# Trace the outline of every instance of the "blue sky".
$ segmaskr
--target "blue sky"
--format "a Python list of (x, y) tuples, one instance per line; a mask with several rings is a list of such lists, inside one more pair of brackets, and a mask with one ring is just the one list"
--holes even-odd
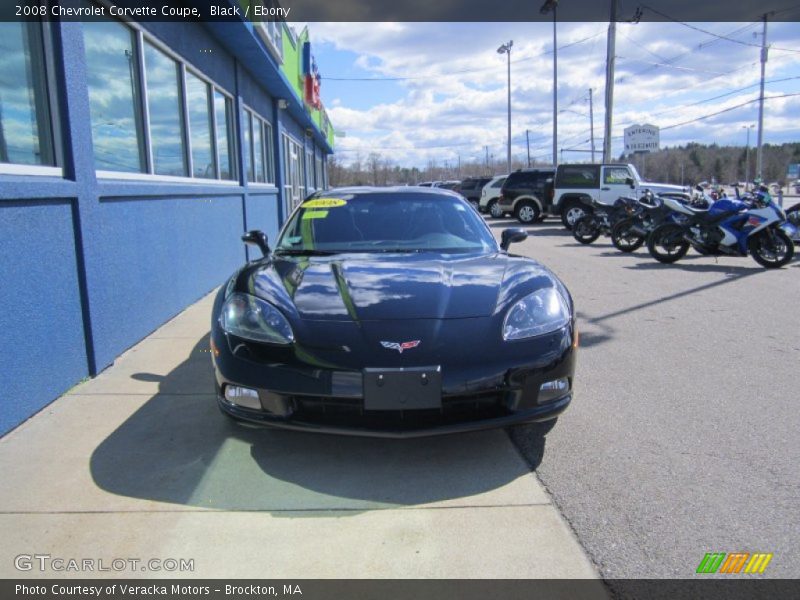
[[(424, 166), (430, 162), (483, 160), (484, 145), (497, 157), (505, 155), (506, 121), (506, 57), (497, 54), (496, 47), (512, 38), (512, 149), (515, 156), (525, 157), (525, 129), (530, 129), (531, 155), (544, 161), (552, 159), (552, 23), (308, 23), (313, 49), (323, 78), (322, 96), (336, 130), (346, 134), (336, 141), (338, 156), (346, 162), (375, 150), (403, 166)], [(758, 96), (760, 22), (746, 23), (618, 23), (614, 121), (613, 154), (622, 153), (622, 129), (628, 124), (649, 122), (662, 127), (661, 147), (691, 142), (745, 145), (746, 126), (757, 122), (757, 104), (732, 108)], [(565, 148), (564, 160), (586, 160), (589, 155), (568, 150), (590, 148), (588, 89), (593, 88), (595, 144), (602, 147), (607, 23), (559, 23), (559, 148)], [(772, 46), (767, 67), (766, 97), (800, 93), (800, 23), (769, 23), (768, 40)], [(800, 141), (800, 99), (799, 95), (766, 102), (764, 142)], [(728, 112), (683, 126), (678, 124), (720, 111)], [(372, 81), (343, 81), (339, 79), (370, 79)]]

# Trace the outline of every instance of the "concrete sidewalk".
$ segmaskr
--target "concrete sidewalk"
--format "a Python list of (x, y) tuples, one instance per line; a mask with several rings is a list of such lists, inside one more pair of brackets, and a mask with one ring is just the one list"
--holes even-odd
[[(207, 336), (212, 298), (210, 294), (124, 354), (105, 372), (69, 392), (0, 441), (0, 540), (0, 577), (116, 577), (391, 578), (594, 578), (597, 573), (549, 498), (502, 430), (420, 440), (373, 440), (246, 428), (230, 422), (216, 411)], [(194, 559), (194, 572), (166, 572), (127, 567), (121, 571), (87, 572), (40, 571), (37, 561), (29, 571), (16, 570), (15, 556), (36, 554), (65, 559), (95, 559), (108, 567), (113, 559)]]

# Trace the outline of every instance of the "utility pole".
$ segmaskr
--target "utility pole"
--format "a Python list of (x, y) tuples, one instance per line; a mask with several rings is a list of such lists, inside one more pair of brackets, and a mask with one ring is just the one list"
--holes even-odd
[(606, 84), (605, 95), (605, 120), (603, 150), (603, 162), (611, 162), (611, 137), (613, 114), (614, 69), (615, 63), (615, 44), (617, 12), (617, 0), (611, 0), (610, 22), (608, 31), (607, 44)]
[(526, 129), (526, 137), (527, 157), (527, 166), (530, 167), (531, 165), (530, 154), (529, 135), (529, 131), (530, 130)]
[(745, 168), (745, 191), (749, 190), (748, 189), (749, 177), (749, 158), (750, 136), (750, 132), (754, 125), (753, 124), (749, 125), (744, 125), (741, 127), (747, 130), (746, 145)]
[(591, 160), (593, 164), (595, 161), (595, 140), (594, 136), (593, 113), (593, 91), (591, 87), (589, 90), (589, 107), (591, 139)]
[(763, 158), (762, 154), (763, 132), (763, 114), (764, 100), (765, 72), (766, 64), (768, 59), (767, 30), (768, 12), (762, 16), (763, 22), (762, 43), (761, 52), (761, 68), (758, 125), (757, 154), (757, 159), (756, 174), (759, 179), (763, 179)]
[(484, 146), (485, 152), (485, 160), (487, 172), (488, 172), (489, 168), (489, 154), (488, 145), (486, 145)]
[(457, 178), (460, 179), (461, 177), (461, 160), (460, 151), (458, 154), (458, 159)]

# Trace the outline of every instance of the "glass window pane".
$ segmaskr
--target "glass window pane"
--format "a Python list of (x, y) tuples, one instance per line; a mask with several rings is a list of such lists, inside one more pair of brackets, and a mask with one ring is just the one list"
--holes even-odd
[(85, 53), (95, 165), (97, 169), (130, 172), (144, 172), (145, 166), (141, 115), (138, 103), (139, 95), (137, 79), (138, 69), (133, 32), (120, 23), (112, 21), (96, 21), (83, 23)]
[(245, 157), (247, 178), (247, 181), (254, 181), (252, 138), (251, 134), (252, 128), (252, 115), (249, 111), (245, 111), (244, 116), (244, 121), (243, 125), (244, 133), (243, 149)]
[(217, 150), (219, 165), (219, 175), (221, 179), (234, 179), (234, 173), (231, 167), (231, 158), (232, 154), (230, 144), (231, 118), (231, 102), (227, 97), (215, 90), (214, 95), (214, 106), (216, 122), (216, 128)]
[(186, 72), (186, 90), (191, 148), (193, 177), (215, 179), (216, 175), (214, 161), (214, 152), (211, 135), (210, 88), (208, 84), (191, 73)]
[(40, 23), (1, 22), (0, 27), (0, 124), (0, 162), (37, 165), (55, 165), (54, 161), (47, 96), (46, 81)]
[(257, 118), (253, 118), (253, 143), (254, 149), (255, 181), (260, 182), (264, 182), (265, 180), (263, 147), (262, 126), (262, 121)]
[(179, 69), (177, 63), (149, 44), (145, 44), (145, 76), (149, 114), (150, 136), (154, 173), (162, 175), (185, 176), (187, 172), (185, 154), (181, 96), (179, 92)]
[(264, 122), (264, 142), (266, 154), (266, 181), (269, 183), (275, 183), (274, 168), (274, 159), (273, 144), (272, 129), (270, 123)]

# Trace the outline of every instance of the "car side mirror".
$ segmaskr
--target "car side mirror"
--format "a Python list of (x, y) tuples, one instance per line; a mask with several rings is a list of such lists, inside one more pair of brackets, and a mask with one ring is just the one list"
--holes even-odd
[(501, 250), (507, 251), (511, 244), (524, 241), (528, 236), (527, 231), (521, 228), (507, 228), (502, 231), (501, 238)]
[(242, 235), (241, 239), (244, 243), (258, 246), (264, 256), (267, 256), (270, 252), (267, 235), (262, 230), (251, 230)]
[(635, 189), (635, 184), (633, 178), (629, 177), (625, 179), (625, 183), (632, 189)]

